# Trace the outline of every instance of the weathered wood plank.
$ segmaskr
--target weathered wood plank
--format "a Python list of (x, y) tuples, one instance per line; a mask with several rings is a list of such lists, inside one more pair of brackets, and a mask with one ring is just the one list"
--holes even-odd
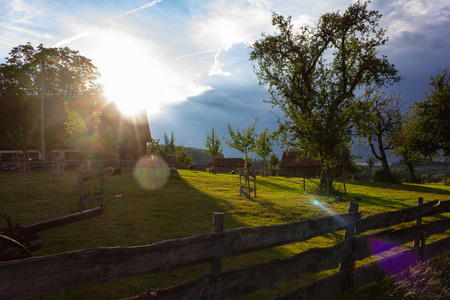
[(390, 212), (381, 213), (369, 216), (359, 221), (356, 226), (356, 233), (359, 234), (370, 230), (384, 228), (403, 223), (413, 221), (420, 217), (429, 216), (437, 214), (446, 212), (450, 212), (450, 200), (438, 202), (440, 201), (436, 200), (422, 205)]
[(424, 260), (428, 260), (433, 258), (444, 253), (445, 253), (450, 250), (450, 236), (432, 243), (426, 245), (425, 249)]
[[(355, 287), (358, 288), (362, 287), (377, 280), (381, 279), (386, 276), (394, 275), (404, 270), (410, 266), (416, 263), (419, 258), (419, 249), (412, 249), (407, 251), (400, 253), (373, 263), (362, 266), (355, 270), (355, 276), (356, 278)], [(450, 250), (450, 237), (448, 237), (429, 244), (425, 246), (425, 260), (428, 260), (446, 252)]]
[[(344, 229), (355, 223), (360, 214), (343, 214), (278, 225), (249, 228), (238, 228), (218, 233), (213, 233), (176, 240), (169, 240), (146, 246), (132, 247), (98, 248), (86, 250), (0, 263), (0, 295), (6, 295), (10, 298), (23, 298), (46, 293), (56, 290), (92, 283), (98, 283), (150, 274), (198, 264), (272, 247), (306, 240), (321, 235)], [(27, 289), (22, 288), (27, 285)]]
[(418, 249), (413, 249), (392, 256), (378, 261), (373, 263), (362, 266), (355, 269), (355, 288), (359, 288), (364, 286), (368, 284), (381, 279), (387, 276), (396, 274), (404, 270), (410, 266), (416, 263), (418, 258)]
[(96, 208), (74, 213), (64, 216), (25, 226), (20, 227), (19, 233), (23, 234), (36, 233), (53, 228), (65, 225), (97, 216), (101, 215), (103, 213), (103, 209), (99, 207), (100, 208)]
[(406, 228), (397, 230), (391, 229), (386, 230), (369, 235), (355, 237), (354, 251), (356, 259), (360, 260), (367, 257), (387, 251), (395, 247), (414, 241), (420, 236), (420, 232), (425, 232), (427, 237), (450, 230), (450, 219), (445, 219), (436, 221), (423, 225)]
[[(191, 299), (200, 294), (202, 290), (210, 298), (216, 295), (226, 295), (227, 298), (235, 298), (244, 296), (265, 288), (274, 286), (294, 279), (304, 275), (337, 268), (342, 260), (348, 256), (352, 248), (352, 240), (346, 240), (331, 247), (323, 248), (313, 248), (287, 259), (275, 259), (243, 268), (228, 270), (221, 272), (217, 278), (217, 282), (208, 282), (206, 278), (200, 277), (191, 281), (192, 284), (186, 283), (172, 288), (161, 290), (150, 290), (160, 299), (170, 300), (171, 299)], [(129, 299), (148, 299), (148, 291), (135, 298)], [(203, 282), (204, 286), (198, 283)]]
[(334, 296), (347, 290), (348, 283), (349, 271), (347, 270), (343, 270), (325, 278), (319, 280), (312, 283), (289, 292), (283, 295), (280, 295), (272, 298), (272, 300), (297, 300), (301, 299), (308, 300), (323, 300), (328, 299)]

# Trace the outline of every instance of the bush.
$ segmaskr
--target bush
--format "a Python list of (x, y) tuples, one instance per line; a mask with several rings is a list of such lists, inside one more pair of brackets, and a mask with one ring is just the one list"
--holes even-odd
[(372, 179), (372, 171), (371, 171), (368, 169), (363, 169), (362, 171), (356, 174), (355, 173), (354, 180), (357, 180), (368, 181)]
[(401, 182), (400, 178), (393, 173), (388, 173), (385, 169), (381, 168), (383, 169), (378, 169), (374, 170), (373, 175), (373, 180), (376, 182), (399, 183), (401, 183)]

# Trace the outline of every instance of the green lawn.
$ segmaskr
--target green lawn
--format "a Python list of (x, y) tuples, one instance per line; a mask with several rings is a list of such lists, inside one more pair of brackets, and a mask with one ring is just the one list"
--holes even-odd
[[(120, 193), (122, 197), (111, 202), (102, 216), (42, 232), (40, 236), (45, 246), (33, 254), (37, 256), (96, 247), (129, 246), (149, 244), (168, 239), (174, 239), (211, 232), (213, 212), (225, 213), (225, 229), (241, 227), (277, 224), (322, 216), (332, 213), (346, 213), (348, 204), (336, 202), (329, 204), (336, 196), (323, 191), (317, 183), (308, 180), (304, 191), (302, 179), (277, 177), (257, 178), (257, 198), (248, 199), (239, 196), (239, 179), (238, 175), (212, 174), (195, 171), (180, 171), (182, 177), (172, 177), (162, 189), (151, 191), (143, 190), (136, 182), (130, 169), (124, 168), (122, 176), (105, 175), (104, 189), (107, 199)], [(64, 182), (52, 182), (50, 172), (35, 172), (23, 176), (16, 173), (0, 173), (0, 212), (10, 214), (13, 222), (25, 225), (65, 215), (77, 211), (79, 194), (78, 172), (67, 171)], [(395, 210), (416, 205), (417, 197), (423, 197), (425, 202), (433, 200), (450, 200), (450, 186), (437, 185), (389, 184), (355, 181), (346, 183), (347, 195), (340, 195), (349, 201), (359, 196), (360, 210), (364, 216), (385, 211)], [(112, 299), (136, 295), (150, 288), (162, 288), (192, 279), (208, 271), (208, 264), (151, 276), (92, 286), (86, 286), (48, 295), (44, 299)], [(278, 257), (287, 257), (309, 248), (327, 246), (342, 240), (342, 232), (313, 239), (308, 242), (274, 248), (225, 260), (223, 265), (224, 269), (234, 268)], [(264, 291), (249, 299), (264, 298), (281, 291), (282, 287), (274, 291)], [(326, 273), (302, 278), (288, 286), (298, 284), (326, 275)], [(327, 207), (326, 211), (313, 204), (314, 199)], [(343, 183), (335, 183), (335, 188), (343, 192)], [(0, 227), (6, 226), (1, 222)]]

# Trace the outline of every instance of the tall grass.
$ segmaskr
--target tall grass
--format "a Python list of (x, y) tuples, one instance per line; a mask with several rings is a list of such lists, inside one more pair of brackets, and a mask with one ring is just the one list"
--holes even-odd
[[(101, 216), (42, 232), (40, 236), (45, 246), (33, 254), (37, 256), (97, 247), (130, 246), (150, 244), (164, 240), (181, 238), (210, 232), (213, 212), (225, 212), (225, 229), (285, 223), (337, 213), (346, 213), (348, 203), (335, 201), (336, 195), (321, 189), (317, 181), (307, 181), (305, 191), (302, 178), (257, 177), (257, 198), (247, 199), (239, 195), (239, 179), (238, 175), (212, 174), (195, 171), (180, 170), (181, 177), (171, 177), (163, 188), (151, 191), (142, 189), (134, 178), (132, 169), (122, 169), (122, 176), (104, 175), (104, 187), (106, 199), (119, 194), (123, 197), (113, 200)], [(63, 182), (52, 182), (50, 172), (35, 172), (23, 176), (16, 173), (0, 173), (0, 212), (9, 214), (15, 223), (25, 225), (65, 215), (79, 210), (79, 193), (78, 172), (67, 171)], [(416, 197), (423, 197), (425, 201), (450, 199), (450, 186), (375, 183), (371, 182), (355, 181), (346, 183), (347, 194), (339, 194), (346, 200), (358, 199), (363, 216), (390, 210), (395, 210), (416, 205)], [(80, 287), (47, 295), (45, 299), (112, 299), (135, 295), (151, 288), (163, 288), (189, 280), (209, 271), (208, 264), (190, 268), (115, 282)], [(288, 257), (313, 247), (326, 247), (342, 240), (343, 232), (317, 237), (311, 241), (273, 248), (228, 259), (223, 262), (223, 269), (235, 268), (275, 258)], [(325, 273), (308, 276), (280, 287), (260, 292), (247, 299), (260, 299), (276, 295), (284, 290), (329, 274)], [(336, 182), (336, 189), (343, 192), (343, 183)], [(318, 201), (326, 207), (326, 212), (313, 202)]]

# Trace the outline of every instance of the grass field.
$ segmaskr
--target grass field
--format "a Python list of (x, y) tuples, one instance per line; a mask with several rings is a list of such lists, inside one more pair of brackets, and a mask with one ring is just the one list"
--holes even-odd
[[(248, 199), (239, 196), (239, 177), (235, 175), (217, 174), (180, 170), (181, 177), (171, 177), (163, 188), (147, 192), (137, 184), (130, 169), (123, 169), (122, 177), (105, 175), (104, 187), (106, 199), (119, 194), (123, 196), (111, 202), (102, 216), (42, 232), (40, 236), (45, 246), (33, 255), (38, 256), (97, 247), (132, 246), (149, 244), (164, 240), (181, 238), (211, 232), (213, 212), (223, 212), (225, 216), (225, 229), (277, 224), (324, 216), (330, 213), (346, 213), (348, 203), (335, 202), (330, 204), (336, 195), (327, 193), (315, 182), (307, 181), (306, 190), (303, 189), (303, 180), (298, 178), (270, 177), (257, 177), (257, 198)], [(79, 195), (78, 172), (67, 171), (64, 182), (52, 182), (50, 172), (34, 172), (25, 176), (15, 173), (0, 173), (0, 213), (9, 213), (13, 222), (25, 225), (72, 213), (79, 209)], [(389, 184), (358, 181), (346, 182), (347, 195), (339, 194), (349, 201), (359, 196), (360, 212), (365, 216), (385, 211), (395, 210), (416, 205), (417, 197), (423, 197), (425, 202), (433, 200), (450, 200), (450, 186), (437, 185)], [(137, 295), (151, 288), (163, 288), (195, 278), (208, 271), (209, 265), (201, 265), (190, 268), (127, 280), (66, 290), (47, 295), (44, 299), (113, 299)], [(278, 257), (287, 257), (312, 247), (328, 246), (342, 240), (342, 232), (313, 239), (307, 242), (274, 248), (225, 260), (223, 264), (224, 269), (234, 268)], [(246, 299), (262, 299), (275, 295), (283, 290), (327, 275), (325, 271), (267, 291), (263, 291)], [(312, 203), (315, 199), (327, 207), (327, 212)], [(343, 183), (336, 183), (336, 190), (343, 192)], [(0, 227), (7, 225), (0, 222)]]

